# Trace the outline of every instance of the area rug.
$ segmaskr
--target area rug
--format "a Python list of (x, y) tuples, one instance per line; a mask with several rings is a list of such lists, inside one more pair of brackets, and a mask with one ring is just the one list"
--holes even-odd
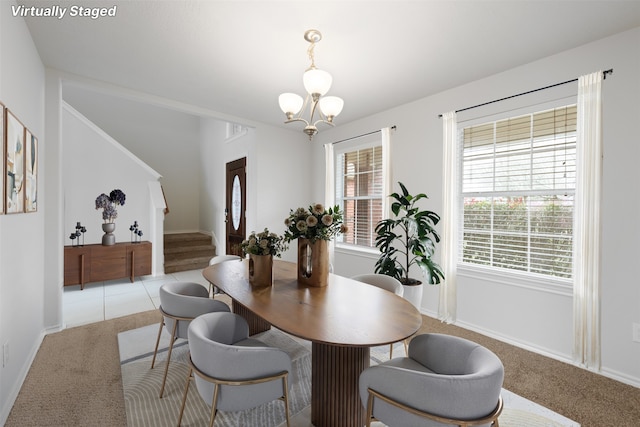
[[(128, 427), (176, 426), (188, 370), (187, 365), (188, 346), (185, 340), (178, 340), (173, 351), (163, 399), (158, 398), (168, 348), (169, 334), (163, 332), (154, 370), (150, 368), (159, 325), (156, 324), (120, 333), (118, 338), (123, 385)], [(267, 344), (281, 348), (291, 356), (293, 371), (290, 380), (290, 411), (293, 427), (310, 427), (311, 362), (310, 343), (290, 336), (273, 328), (255, 337)], [(503, 388), (502, 396), (506, 406), (499, 419), (501, 427), (579, 427), (579, 424)], [(215, 423), (216, 427), (257, 426), (285, 426), (284, 404), (278, 400), (250, 410), (239, 412), (219, 412)], [(211, 409), (200, 397), (195, 387), (191, 387), (189, 392), (181, 426), (207, 426)], [(371, 365), (376, 364), (389, 359), (389, 345), (371, 349)], [(404, 356), (404, 348), (401, 342), (394, 346), (394, 357)], [(378, 427), (382, 427), (382, 423), (374, 423)]]

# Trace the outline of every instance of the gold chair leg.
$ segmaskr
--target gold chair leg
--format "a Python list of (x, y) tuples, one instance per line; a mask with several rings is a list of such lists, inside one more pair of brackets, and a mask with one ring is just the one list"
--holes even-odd
[(180, 427), (182, 418), (186, 403), (189, 388), (193, 371), (191, 367), (189, 367), (189, 369), (185, 386), (182, 402), (178, 421), (177, 426)]
[(173, 345), (175, 340), (176, 331), (178, 326), (178, 322), (176, 319), (172, 330), (171, 339), (168, 351), (167, 359), (164, 374), (163, 380), (161, 388), (159, 397), (162, 399), (165, 386), (171, 356), (172, 352)]
[(158, 334), (156, 343), (153, 357), (151, 365), (151, 369), (155, 368), (154, 367), (155, 362), (158, 348), (161, 335), (163, 327), (164, 327), (164, 318), (163, 316), (161, 323), (160, 321), (160, 326)]
[(287, 427), (290, 427), (289, 408), (289, 403), (288, 384), (287, 375), (283, 376), (284, 399), (285, 408), (286, 422)]
[(390, 344), (389, 358), (392, 359), (393, 357), (393, 344)]
[(408, 339), (405, 339), (404, 342), (405, 356), (409, 357), (408, 356)]
[(371, 427), (371, 422), (373, 415), (373, 407), (374, 395), (369, 392), (367, 403), (366, 425), (366, 427)]
[(212, 403), (211, 408), (211, 415), (209, 427), (213, 427), (214, 425), (215, 418), (217, 413), (217, 403), (220, 385), (216, 383), (215, 385), (214, 383), (214, 391)]

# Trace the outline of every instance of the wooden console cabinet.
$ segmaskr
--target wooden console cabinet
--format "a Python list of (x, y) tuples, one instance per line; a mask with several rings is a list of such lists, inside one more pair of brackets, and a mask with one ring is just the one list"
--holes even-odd
[(100, 244), (94, 244), (82, 246), (64, 246), (64, 286), (80, 284), (82, 290), (85, 283), (90, 282), (102, 281), (129, 277), (133, 283), (135, 276), (147, 275), (151, 274), (152, 255), (151, 250), (152, 246), (151, 242), (145, 241), (138, 243), (117, 243), (111, 246), (104, 246)]

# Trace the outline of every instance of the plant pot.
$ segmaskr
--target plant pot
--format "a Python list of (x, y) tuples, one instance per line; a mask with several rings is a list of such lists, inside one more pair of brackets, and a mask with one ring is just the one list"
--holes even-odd
[(102, 228), (105, 233), (102, 237), (102, 245), (108, 246), (115, 245), (116, 241), (115, 239), (115, 235), (113, 233), (115, 230), (115, 223), (103, 223)]
[(259, 255), (249, 254), (249, 281), (253, 286), (260, 287), (267, 287), (272, 285), (273, 281), (272, 279), (273, 275), (273, 255)]
[(305, 238), (298, 238), (298, 283), (313, 287), (320, 287), (327, 286), (329, 273), (329, 263), (328, 242), (324, 240), (317, 240), (313, 242)]
[(422, 302), (423, 290), (423, 283), (417, 280), (415, 284), (407, 285), (403, 284), (403, 297), (407, 300), (419, 311), (421, 307)]

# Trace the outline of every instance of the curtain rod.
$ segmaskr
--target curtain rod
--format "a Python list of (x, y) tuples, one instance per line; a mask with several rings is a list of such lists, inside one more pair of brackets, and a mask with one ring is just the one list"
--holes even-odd
[[(457, 110), (454, 112), (456, 113), (480, 107), (494, 103), (517, 97), (559, 86), (570, 83), (578, 81), (578, 78), (554, 84), (536, 89), (530, 90), (525, 92), (491, 101), (468, 107)], [(613, 69), (602, 71), (603, 75), (603, 79), (607, 80), (606, 79), (607, 74), (613, 74)], [(443, 115), (439, 113), (438, 117), (442, 117)]]
[[(377, 130), (375, 131), (374, 131), (359, 135), (348, 138), (334, 142), (325, 144), (326, 145), (332, 145), (337, 144), (348, 141), (358, 138), (381, 132), (381, 130)], [(396, 128), (396, 125), (394, 125), (389, 128), (393, 130), (397, 129)]]

